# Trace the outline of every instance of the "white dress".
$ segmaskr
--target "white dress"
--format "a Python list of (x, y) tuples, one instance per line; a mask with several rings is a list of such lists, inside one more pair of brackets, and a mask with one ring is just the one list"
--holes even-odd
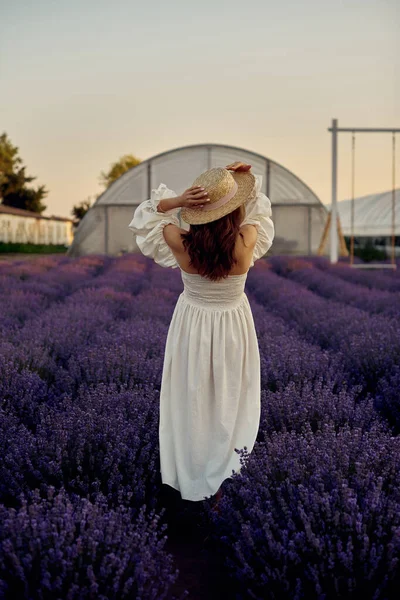
[[(215, 282), (197, 274), (190, 274), (180, 269), (184, 288), (176, 304), (167, 336), (160, 394), (159, 444), (162, 482), (178, 490), (184, 500), (198, 501), (215, 494), (224, 480), (240, 470), (240, 456), (235, 450), (246, 446), (249, 454), (254, 447), (260, 423), (260, 355), (251, 309), (244, 290), (247, 274), (230, 276), (226, 279)], [(177, 196), (162, 183), (157, 190), (153, 190), (150, 198), (139, 205), (129, 226), (142, 253), (164, 267), (180, 268), (163, 235), (163, 227), (170, 222), (180, 226), (179, 208), (161, 214), (155, 209), (160, 199)], [(260, 192), (262, 178), (256, 175), (256, 185), (253, 195), (246, 204), (246, 216), (243, 224), (256, 224), (258, 234), (252, 263), (266, 253), (271, 246), (275, 234), (270, 199)]]

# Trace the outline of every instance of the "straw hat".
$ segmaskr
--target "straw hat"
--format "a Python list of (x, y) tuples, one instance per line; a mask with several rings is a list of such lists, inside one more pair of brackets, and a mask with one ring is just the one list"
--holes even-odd
[(251, 194), (255, 185), (255, 176), (250, 172), (237, 172), (218, 167), (210, 169), (203, 173), (194, 181), (193, 186), (203, 186), (208, 193), (211, 202), (206, 202), (202, 208), (198, 207), (189, 208), (185, 207), (181, 209), (181, 217), (186, 223), (193, 224), (205, 224), (219, 219), (233, 211), (241, 205), (245, 203)]

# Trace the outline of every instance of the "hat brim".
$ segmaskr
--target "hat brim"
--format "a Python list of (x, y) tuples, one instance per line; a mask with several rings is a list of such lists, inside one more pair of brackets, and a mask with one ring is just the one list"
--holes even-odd
[(240, 172), (230, 171), (238, 186), (237, 192), (235, 194), (226, 204), (214, 210), (210, 209), (205, 211), (201, 208), (189, 208), (185, 207), (181, 209), (181, 216), (182, 220), (189, 224), (205, 224), (219, 219), (233, 211), (248, 200), (254, 188), (256, 180), (254, 175), (250, 171)]

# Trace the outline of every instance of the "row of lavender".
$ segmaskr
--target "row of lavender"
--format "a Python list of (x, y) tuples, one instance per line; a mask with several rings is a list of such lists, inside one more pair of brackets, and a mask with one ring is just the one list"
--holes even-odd
[[(331, 265), (324, 259), (316, 258), (307, 261), (282, 257), (271, 259), (269, 265), (274, 272), (314, 292), (313, 307), (321, 316), (326, 308), (327, 318), (321, 321), (319, 337), (312, 338), (334, 349), (340, 347), (344, 358), (344, 367), (351, 380), (363, 383), (365, 392), (371, 392), (375, 399), (375, 404), (395, 427), (396, 431), (400, 432), (400, 403), (399, 398), (400, 380), (400, 262), (398, 270), (386, 272), (366, 272), (355, 271), (341, 264)], [(290, 288), (286, 287), (289, 296), (298, 293), (299, 285), (295, 285)], [(342, 340), (336, 324), (347, 333)], [(307, 327), (302, 317), (297, 325)], [(324, 298), (330, 302), (321, 302), (321, 298)], [(288, 305), (294, 300), (287, 298)], [(339, 310), (343, 317), (339, 317)]]
[[(127, 256), (116, 259), (102, 257), (42, 259), (28, 264), (0, 265), (0, 356), (2, 408), (0, 414), (0, 507), (0, 596), (28, 598), (164, 598), (179, 574), (164, 549), (158, 450), (158, 398), (165, 338), (176, 299), (182, 287), (178, 272), (160, 269), (141, 257)], [(391, 386), (399, 360), (399, 330), (389, 300), (377, 311), (365, 298), (376, 289), (365, 282), (346, 288), (348, 296), (328, 298), (326, 276), (337, 278), (338, 289), (347, 277), (321, 261), (289, 261), (284, 258), (258, 262), (249, 274), (248, 291), (259, 337), (262, 368), (262, 416), (257, 445), (239, 475), (225, 482), (220, 514), (211, 513), (208, 501), (204, 503), (205, 514), (212, 522), (214, 540), (226, 554), (227, 566), (237, 583), (237, 598), (337, 598), (364, 594), (365, 598), (393, 598), (399, 571), (400, 521), (400, 442), (381, 415), (392, 415), (396, 425), (396, 388)], [(378, 289), (396, 295), (398, 278), (380, 274)], [(321, 276), (321, 289), (307, 290), (313, 280), (296, 280), (302, 270)], [(361, 289), (363, 307), (353, 299)]]
[(152, 273), (150, 264), (139, 256), (114, 259), (91, 257), (74, 260), (61, 257), (39, 259), (35, 262), (0, 265), (0, 598), (149, 599), (169, 598), (169, 590), (179, 576), (171, 555), (165, 551), (166, 525), (162, 523), (163, 512), (157, 502), (160, 485), (157, 429), (159, 388), (165, 337), (178, 290)]
[[(399, 405), (400, 321), (395, 317), (398, 306), (398, 279), (392, 274), (386, 279), (387, 291), (392, 290), (379, 310), (373, 301), (376, 292), (370, 272), (353, 284), (346, 283), (349, 268), (341, 265), (334, 267), (322, 260), (308, 261), (281, 257), (257, 263), (248, 276), (248, 291), (258, 332), (262, 363), (262, 415), (258, 441), (251, 455), (242, 452), (244, 466), (240, 475), (226, 482), (219, 515), (210, 512), (215, 540), (227, 557), (227, 563), (237, 582), (240, 598), (312, 598), (325, 599), (362, 597), (387, 599), (397, 597), (400, 578), (400, 469)], [(384, 289), (385, 275), (379, 274), (377, 288)]]

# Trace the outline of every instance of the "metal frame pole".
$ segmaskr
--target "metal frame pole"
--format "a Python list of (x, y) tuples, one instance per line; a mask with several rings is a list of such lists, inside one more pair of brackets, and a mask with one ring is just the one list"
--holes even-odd
[(396, 264), (395, 257), (395, 189), (396, 181), (395, 183), (396, 165), (396, 143), (395, 132), (393, 132), (392, 137), (392, 224), (391, 255), (391, 262), (394, 266)]
[(104, 227), (105, 243), (105, 254), (109, 254), (109, 216), (108, 207), (106, 204), (104, 207), (105, 229)]
[(332, 193), (331, 212), (330, 235), (330, 263), (337, 263), (338, 259), (337, 230), (337, 127), (338, 119), (332, 119)]
[[(395, 144), (395, 133), (400, 132), (400, 128), (341, 128), (337, 127), (338, 119), (332, 119), (332, 127), (327, 129), (332, 133), (332, 195), (331, 212), (330, 235), (330, 259), (331, 263), (336, 263), (338, 260), (337, 217), (337, 136), (338, 132), (352, 132), (354, 137), (354, 132), (379, 133), (387, 133), (391, 132), (393, 134), (394, 146)], [(393, 193), (392, 206), (392, 222), (393, 224), (395, 212), (393, 208), (394, 202), (394, 195)], [(393, 249), (392, 252), (392, 263), (395, 268)], [(392, 241), (394, 238), (394, 227), (392, 233)], [(355, 265), (351, 264), (351, 266), (356, 266), (360, 267), (362, 265)], [(393, 189), (395, 184), (393, 175)], [(395, 168), (393, 163), (393, 173)]]

